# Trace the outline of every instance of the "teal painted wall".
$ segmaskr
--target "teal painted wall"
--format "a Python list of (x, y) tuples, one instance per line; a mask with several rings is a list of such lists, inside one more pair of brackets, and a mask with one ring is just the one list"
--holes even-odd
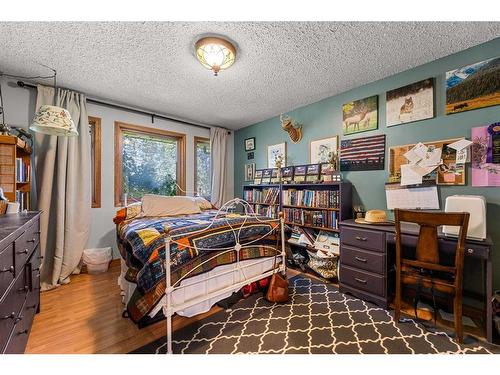
[[(303, 138), (299, 144), (292, 144), (285, 132), (281, 130), (278, 116), (239, 130), (235, 133), (235, 172), (235, 195), (241, 197), (244, 180), (244, 163), (255, 162), (257, 169), (266, 168), (266, 146), (287, 141), (287, 165), (295, 165), (309, 162), (308, 147), (310, 140), (336, 135), (343, 139), (382, 134), (386, 134), (386, 149), (392, 146), (464, 136), (470, 139), (472, 127), (486, 125), (500, 120), (500, 105), (446, 116), (444, 112), (445, 102), (445, 72), (458, 67), (500, 55), (500, 37), (489, 42), (392, 76), (306, 106), (287, 112), (294, 120), (303, 123)], [(429, 77), (435, 77), (436, 118), (387, 128), (385, 118), (385, 92)], [(493, 258), (494, 266), (495, 287), (500, 289), (500, 187), (475, 188), (471, 187), (471, 170), (468, 162), (466, 186), (439, 186), (441, 205), (444, 209), (444, 200), (448, 195), (463, 194), (483, 195), (488, 200), (487, 215), (488, 230), (495, 243)], [(350, 101), (367, 97), (379, 94), (379, 129), (362, 133), (355, 136), (342, 136), (342, 104)], [(387, 157), (384, 171), (369, 171), (343, 172), (343, 177), (353, 184), (353, 204), (360, 203), (367, 209), (386, 208), (384, 185), (388, 178)], [(247, 154), (244, 150), (244, 138), (256, 137), (255, 159), (247, 162)]]

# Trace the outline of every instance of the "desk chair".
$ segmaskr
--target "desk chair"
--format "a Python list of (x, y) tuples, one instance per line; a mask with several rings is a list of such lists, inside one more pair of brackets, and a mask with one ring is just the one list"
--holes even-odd
[[(396, 285), (395, 318), (399, 323), (401, 311), (401, 293), (403, 285), (412, 285), (417, 287), (417, 295), (415, 299), (415, 316), (416, 314), (416, 306), (421, 288), (426, 288), (431, 290), (434, 303), (434, 291), (452, 295), (454, 299), (454, 324), (457, 342), (463, 343), (462, 318), (462, 291), (464, 252), (464, 246), (470, 213), (462, 213), (424, 212), (395, 209), (396, 246)], [(453, 267), (440, 264), (437, 232), (437, 228), (443, 225), (460, 226), (454, 263)], [(403, 257), (401, 245), (401, 222), (417, 223), (420, 227), (414, 259), (408, 259)], [(436, 315), (436, 306), (434, 310)]]

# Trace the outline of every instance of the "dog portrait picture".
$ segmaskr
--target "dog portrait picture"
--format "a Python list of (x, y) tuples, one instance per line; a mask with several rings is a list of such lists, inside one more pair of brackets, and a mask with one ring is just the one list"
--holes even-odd
[(386, 109), (387, 127), (431, 118), (434, 118), (434, 82), (432, 78), (424, 80), (386, 92)]

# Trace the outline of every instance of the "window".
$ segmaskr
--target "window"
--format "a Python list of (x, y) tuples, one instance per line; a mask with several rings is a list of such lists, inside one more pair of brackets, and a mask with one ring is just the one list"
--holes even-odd
[(180, 195), (185, 188), (185, 135), (157, 129), (132, 125), (116, 122), (115, 127), (115, 206), (138, 201), (146, 194), (175, 195)]
[(91, 139), (91, 208), (101, 208), (101, 119), (99, 118), (88, 116), (89, 124), (89, 128)]
[(195, 190), (199, 195), (204, 197), (210, 200), (211, 190), (211, 164), (210, 143), (209, 139), (205, 138), (198, 137), (194, 137), (195, 155), (195, 165), (194, 186)]

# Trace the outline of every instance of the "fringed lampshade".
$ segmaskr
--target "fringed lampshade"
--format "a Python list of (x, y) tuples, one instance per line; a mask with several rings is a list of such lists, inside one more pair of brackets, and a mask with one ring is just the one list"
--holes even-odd
[(78, 136), (78, 132), (69, 112), (65, 109), (60, 107), (49, 105), (42, 105), (35, 114), (32, 124), (30, 126), (30, 130), (41, 133), (58, 136)]

